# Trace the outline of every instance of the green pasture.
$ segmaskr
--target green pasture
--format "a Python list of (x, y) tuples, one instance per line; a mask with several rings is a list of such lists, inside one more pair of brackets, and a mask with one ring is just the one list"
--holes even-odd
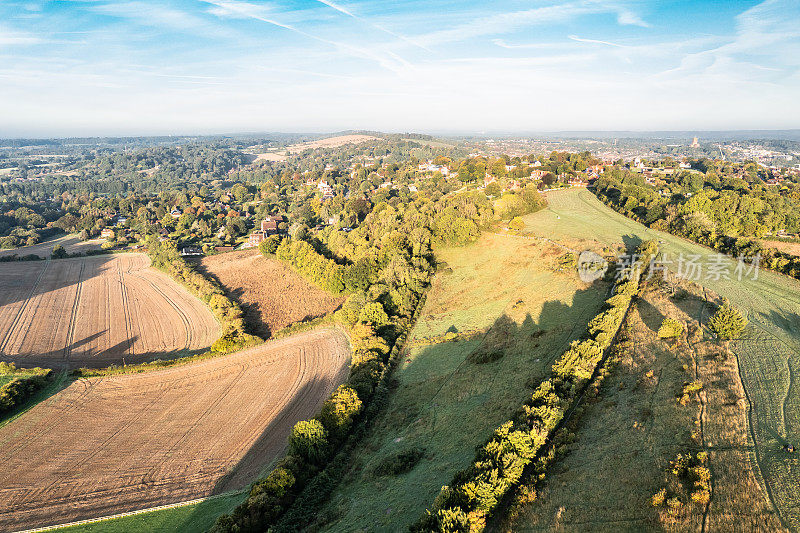
[[(597, 313), (607, 292), (605, 282), (586, 287), (574, 273), (555, 273), (552, 267), (561, 251), (551, 245), (519, 237), (485, 234), (473, 246), (440, 250), (436, 257), (446, 262), (437, 275), (418, 322), (409, 339), (409, 350), (394, 374), (395, 380), (387, 406), (374, 422), (371, 433), (355, 453), (352, 468), (318, 518), (325, 531), (401, 531), (418, 518), (457, 471), (467, 466), (474, 459), (475, 447), (483, 443), (494, 429), (514, 412), (548, 372), (554, 358), (563, 352), (569, 341), (585, 333), (586, 323)], [(408, 471), (384, 473), (383, 468), (404, 452), (423, 453), (418, 462), (406, 466)], [(479, 346), (503, 351), (501, 359), (481, 365), (470, 361), (468, 357)]]
[(165, 532), (186, 533), (193, 533), (207, 531), (214, 523), (219, 515), (229, 512), (244, 499), (244, 492), (239, 492), (217, 497), (215, 497), (193, 504), (146, 512), (53, 530), (62, 533), (125, 533), (135, 531), (145, 533)]
[[(750, 438), (755, 446), (752, 458), (759, 468), (766, 491), (786, 525), (794, 529), (800, 528), (800, 455), (788, 455), (781, 449), (785, 443), (800, 445), (800, 389), (797, 382), (800, 372), (797, 356), (800, 352), (800, 281), (768, 271), (760, 271), (756, 279), (745, 275), (740, 281), (734, 273), (736, 262), (727, 259), (722, 262), (730, 267), (731, 279), (717, 278), (704, 269), (698, 282), (719, 294), (747, 313), (750, 323), (744, 338), (734, 343), (733, 348), (739, 359), (741, 376), (750, 404)], [(669, 268), (675, 271), (679, 254), (701, 256), (700, 263), (706, 264), (715, 251), (663, 232), (652, 230), (615, 212), (600, 202), (591, 192), (580, 188), (547, 193), (549, 208), (525, 217), (526, 231), (531, 234), (553, 238), (583, 239), (609, 245), (626, 241), (655, 238), (663, 241), (661, 248), (674, 263)]]

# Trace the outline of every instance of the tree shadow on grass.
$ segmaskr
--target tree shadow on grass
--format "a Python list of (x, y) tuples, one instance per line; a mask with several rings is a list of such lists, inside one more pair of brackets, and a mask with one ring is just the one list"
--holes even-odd
[(800, 315), (791, 311), (783, 310), (780, 311), (772, 310), (768, 313), (757, 313), (765, 321), (775, 325), (792, 336), (796, 338), (800, 337)]
[[(567, 348), (569, 341), (587, 336), (587, 323), (600, 309), (607, 284), (599, 281), (591, 286), (576, 292), (570, 305), (554, 299), (543, 304), (537, 320), (528, 313), (516, 320), (507, 314), (499, 315), (485, 331), (461, 336), (454, 324), (447, 330), (458, 335), (455, 340), (442, 340), (426, 347), (412, 359), (407, 359), (395, 374), (403, 383), (391, 391), (386, 405), (369, 425), (366, 435), (347, 459), (343, 477), (353, 479), (370, 470), (368, 466), (381, 459), (385, 450), (370, 440), (372, 436), (386, 434), (396, 446), (410, 446), (413, 442), (403, 440), (409, 427), (420, 433), (417, 437), (433, 443), (444, 431), (469, 451), (488, 437), (496, 426), (512, 415), (530, 393), (530, 377), (537, 377), (537, 383), (549, 374), (549, 364)], [(320, 396), (318, 404), (301, 416), (297, 406), (306, 405), (302, 398), (320, 385), (314, 383), (305, 386), (304, 391), (296, 394), (232, 469), (214, 485), (211, 494), (220, 494), (239, 489), (256, 480), (282, 453), (275, 453), (276, 449), (284, 450), (290, 427), (297, 421), (315, 416), (326, 395)], [(508, 367), (503, 363), (473, 364), (468, 361), (469, 354), (478, 346), (488, 343), (500, 345), (504, 357), (516, 357)], [(432, 445), (429, 459), (442, 461), (448, 478), (468, 464), (451, 464), (452, 458)], [(476, 432), (474, 423), (451, 427), (455, 415), (465, 409), (470, 410), (482, 430)], [(501, 368), (530, 368), (523, 379), (516, 370), (510, 376), (501, 372)], [(420, 487), (425, 493), (443, 481), (435, 476), (428, 479), (430, 487)], [(389, 486), (404, 476), (414, 475), (410, 472), (383, 480)], [(326, 499), (326, 495), (314, 495), (313, 500)], [(493, 407), (484, 413), (487, 401)]]
[(647, 300), (648, 299), (640, 298), (636, 300), (636, 307), (643, 322), (649, 329), (656, 333), (658, 332), (665, 317), (662, 313)]

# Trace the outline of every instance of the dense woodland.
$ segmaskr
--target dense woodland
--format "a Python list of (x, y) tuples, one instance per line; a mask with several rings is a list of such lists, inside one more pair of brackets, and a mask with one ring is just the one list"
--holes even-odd
[(750, 258), (760, 255), (765, 266), (794, 277), (800, 277), (800, 262), (797, 257), (762, 246), (760, 239), (794, 240), (800, 230), (800, 186), (795, 175), (775, 176), (752, 164), (734, 165), (718, 161), (701, 160), (693, 162), (693, 170), (651, 178), (649, 183), (641, 174), (625, 169), (612, 168), (596, 181), (596, 194), (604, 201), (618, 211), (651, 227), (685, 237), (735, 257), (743, 256)]

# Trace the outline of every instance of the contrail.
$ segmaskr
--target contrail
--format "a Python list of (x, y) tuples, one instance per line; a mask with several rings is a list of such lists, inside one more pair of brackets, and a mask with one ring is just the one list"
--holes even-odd
[(329, 0), (316, 0), (316, 1), (329, 7), (343, 14), (373, 27), (396, 38), (406, 42), (431, 53), (431, 50), (407, 37), (392, 31), (379, 24), (376, 24), (356, 15), (347, 9), (336, 3)]

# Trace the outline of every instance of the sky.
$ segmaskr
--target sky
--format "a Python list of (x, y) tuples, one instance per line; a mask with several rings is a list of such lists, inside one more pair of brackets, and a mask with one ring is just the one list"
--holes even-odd
[(359, 130), (478, 133), (581, 130), (711, 130), (800, 128), (800, 2), (796, 0), (736, 1), (687, 1), (569, 0), (565, 1), (347, 0), (0, 0), (0, 136), (191, 134), (277, 131), (304, 132)]

